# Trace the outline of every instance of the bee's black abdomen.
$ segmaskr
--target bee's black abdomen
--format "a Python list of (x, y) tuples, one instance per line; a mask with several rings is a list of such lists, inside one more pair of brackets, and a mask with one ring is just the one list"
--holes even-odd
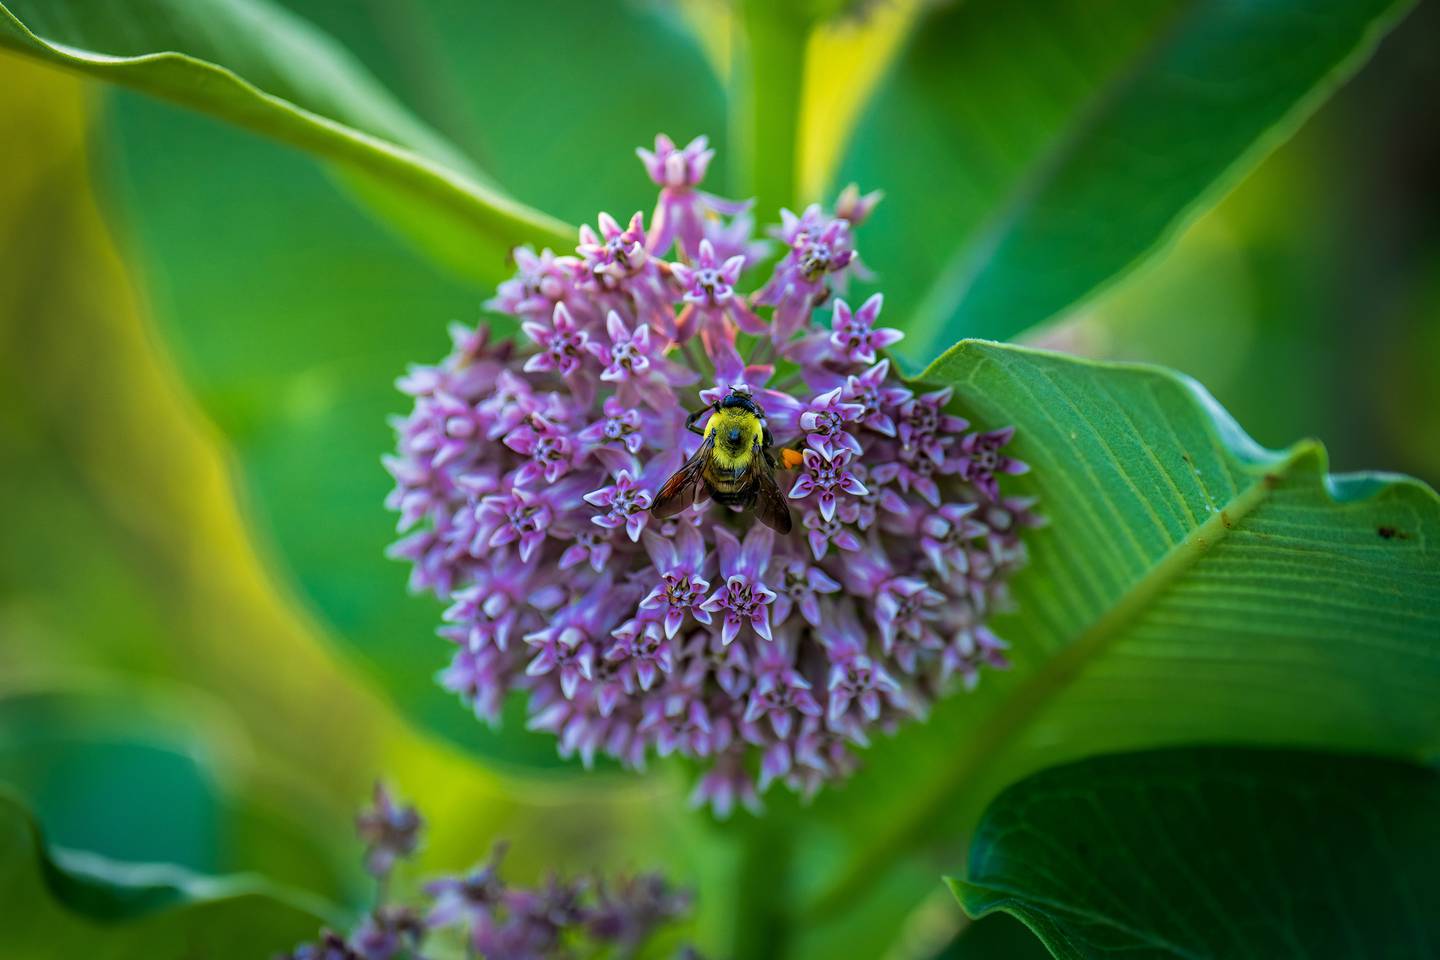
[(737, 506), (743, 508), (748, 508), (754, 503), (755, 495), (753, 487), (747, 486), (729, 491), (723, 491), (711, 486), (709, 491), (713, 499), (718, 503), (728, 506)]

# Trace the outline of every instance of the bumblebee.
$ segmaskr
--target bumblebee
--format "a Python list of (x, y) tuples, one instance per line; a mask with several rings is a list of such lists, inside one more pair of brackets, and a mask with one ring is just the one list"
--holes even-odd
[[(774, 442), (762, 409), (749, 394), (732, 390), (726, 397), (688, 415), (686, 428), (704, 438), (697, 452), (661, 486), (651, 510), (657, 518), (668, 518), (709, 497), (725, 505), (753, 511), (762, 522), (784, 535), (792, 530), (792, 522), (787, 500), (777, 486), (773, 474), (777, 464), (770, 449)], [(708, 411), (711, 415), (703, 430), (696, 424)]]

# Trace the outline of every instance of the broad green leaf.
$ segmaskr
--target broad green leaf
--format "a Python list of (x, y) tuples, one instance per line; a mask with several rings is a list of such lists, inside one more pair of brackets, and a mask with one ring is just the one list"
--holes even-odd
[[(705, 188), (723, 193), (734, 150), (727, 145), (725, 91), (675, 5), (649, 2), (595, 3), (585, 0), (548, 0), (544, 3), (476, 3), (471, 0), (426, 0), (385, 6), (381, 14), (364, 4), (339, 4), (329, 0), (286, 0), (292, 9), (317, 23), (363, 58), (406, 102), (414, 104), (517, 199), (574, 223), (593, 222), (602, 209), (624, 220), (639, 209), (649, 218), (657, 195), (635, 155), (635, 146), (651, 146), (658, 131), (682, 141), (707, 133), (718, 152)], [(573, 248), (572, 234), (556, 247)]]
[(941, 951), (932, 960), (1046, 960), (1050, 955), (1043, 945), (1028, 928), (1008, 914), (997, 913), (970, 923)]
[(252, 958), (283, 951), (313, 936), (327, 922), (317, 906), (301, 897), (247, 878), (219, 879), (202, 876), (172, 865), (123, 863), (86, 852), (51, 848), (22, 802), (0, 790), (0, 896), (5, 904), (5, 956), (17, 960), (80, 956), (97, 960), (146, 960), (158, 957)]
[[(681, 142), (705, 133), (718, 152), (704, 187), (723, 194), (736, 150), (726, 142), (726, 92), (672, 4), (665, 3), (594, 3), (589, 0), (550, 0), (543, 4), (478, 4), (465, 0), (429, 0), (433, 50), (449, 76), (464, 123), (457, 137), (516, 195), (571, 222), (593, 222), (602, 209), (622, 219), (641, 209), (649, 222), (657, 194), (634, 153), (636, 146), (652, 146), (656, 133), (664, 132)], [(762, 220), (776, 217), (773, 212), (756, 211)], [(574, 246), (573, 233), (563, 246)]]
[(966, 911), (976, 917), (1003, 911), (1018, 917), (1040, 937), (1055, 956), (1066, 960), (1117, 955), (1144, 958), (1362, 957), (1419, 960), (1440, 951), (1440, 818), (1440, 772), (1389, 760), (1319, 753), (1210, 748), (1108, 756), (1044, 771), (1007, 789), (987, 808), (972, 843), (965, 876), (950, 883)]
[(116, 172), (114, 188), (122, 223), (133, 224), (133, 249), (158, 320), (199, 403), (224, 434), (237, 459), (261, 540), (339, 637), (411, 718), (486, 756), (526, 767), (557, 767), (553, 737), (525, 732), (522, 712), (513, 709), (501, 731), (492, 732), (433, 681), (448, 656), (448, 645), (434, 635), (442, 607), (435, 600), (406, 593), (407, 569), (383, 556), (396, 520), (382, 505), (392, 482), (379, 460), (395, 443), (386, 417), (407, 407), (393, 380), (411, 363), (436, 359), (449, 348), (443, 326), (452, 319), (474, 323), (479, 313), (477, 294), (445, 277), (358, 212), (330, 181), (302, 159), (212, 122), (125, 94), (115, 99), (108, 115)]
[(305, 786), (263, 781), (252, 766), (251, 749), (222, 705), (194, 692), (170, 684), (147, 684), (132, 680), (123, 689), (112, 683), (7, 690), (0, 698), (0, 781), (27, 801), (52, 843), (120, 861), (165, 862), (203, 873), (261, 871), (271, 879), (339, 896), (353, 894), (359, 871), (347, 825), (307, 820), (326, 815), (311, 802)]
[(444, 261), (481, 279), (494, 280), (510, 247), (523, 242), (567, 244), (571, 233), (561, 222), (528, 208), (501, 192), (457, 149), (404, 108), (336, 42), (306, 22), (266, 0), (141, 0), (100, 6), (68, 0), (8, 0), (0, 5), (0, 46), (196, 109), (330, 160), (383, 213)]
[(1369, 0), (1188, 3), (1183, 0), (1138, 0), (1104, 5), (1075, 0), (978, 0), (949, 5), (916, 27), (913, 41), (858, 133), (841, 179), (887, 190), (887, 200), (860, 235), (861, 252), (882, 277), (890, 318), (912, 332), (910, 356), (924, 361), (961, 336), (1007, 338), (1066, 309), (1131, 267), (1221, 194), (1285, 137), (1366, 58), (1385, 29), (1410, 5), (1406, 0)]
[(824, 883), (810, 914), (818, 919), (851, 912), (872, 878), (916, 852), (943, 853), (964, 839), (986, 801), (1005, 785), (1041, 767), (1102, 752), (1199, 742), (1287, 745), (1422, 758), (1440, 753), (1440, 497), (1418, 481), (1386, 474), (1327, 476), (1323, 449), (1308, 441), (1280, 453), (1260, 449), (1195, 383), (1160, 368), (1090, 362), (1018, 347), (966, 340), (935, 363), (921, 379), (954, 387), (960, 411), (980, 426), (1016, 425), (1015, 453), (1034, 468), (1012, 485), (1019, 494), (1037, 496), (1050, 525), (1028, 536), (1032, 564), (1014, 583), (1015, 610), (994, 624), (1011, 646), (1013, 670), (985, 675), (977, 691), (945, 698), (927, 718), (865, 752), (864, 767), (845, 789), (824, 794), (796, 829), (819, 828)]

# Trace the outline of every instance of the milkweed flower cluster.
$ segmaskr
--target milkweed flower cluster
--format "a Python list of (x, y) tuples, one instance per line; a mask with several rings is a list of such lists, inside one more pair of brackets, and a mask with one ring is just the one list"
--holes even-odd
[[(325, 929), (316, 942), (303, 944), (276, 960), (423, 960), (434, 941), (446, 937), (464, 941), (464, 954), (495, 960), (558, 960), (562, 958), (633, 955), (662, 926), (689, 914), (690, 894), (673, 888), (661, 874), (648, 873), (625, 877), (611, 883), (590, 879), (565, 880), (553, 875), (537, 888), (521, 888), (507, 884), (499, 873), (506, 846), (497, 844), (490, 857), (462, 875), (439, 878), (423, 886), (421, 903), (413, 906), (390, 902), (390, 878), (396, 866), (416, 853), (424, 822), (414, 807), (397, 803), (383, 785), (376, 784), (373, 806), (361, 812), (356, 829), (366, 846), (364, 865), (377, 882), (377, 900), (358, 928), (349, 936)], [(700, 956), (688, 947), (678, 955), (689, 960)]]
[[(705, 766), (694, 797), (724, 815), (779, 781), (807, 796), (856, 767), (854, 748), (914, 717), (957, 681), (973, 688), (983, 669), (1006, 667), (1005, 644), (985, 624), (1007, 602), (1006, 581), (1026, 560), (1020, 531), (1039, 522), (1029, 500), (1004, 495), (1005, 478), (1028, 468), (1004, 452), (1013, 430), (976, 428), (954, 410), (950, 389), (925, 390), (902, 382), (884, 354), (902, 335), (883, 323), (881, 293), (853, 305), (844, 298), (848, 278), (863, 271), (855, 236), (879, 198), (848, 188), (833, 210), (781, 211), (777, 251), (754, 236), (748, 208), (698, 191), (712, 154), (702, 137), (682, 149), (663, 136), (639, 155), (661, 194), (648, 231), (642, 213), (581, 228), (575, 255), (516, 249), (517, 273), (486, 306), (519, 321), (519, 340), (496, 340), (487, 328), (452, 327), (453, 349), (439, 365), (414, 367), (397, 382), (414, 409), (396, 422), (398, 453), (386, 459), (403, 534), (391, 554), (413, 564), (411, 587), (446, 601), (442, 634), (456, 649), (440, 681), (493, 723), (510, 691), (528, 692), (530, 727), (556, 734), (563, 755), (607, 755), (638, 769), (653, 755), (684, 754)], [(798, 523), (784, 536), (712, 501), (661, 522), (650, 511), (662, 484), (700, 444), (684, 427), (686, 412), (734, 392), (747, 393), (762, 407), (778, 447), (794, 452), (776, 478)], [(777, 253), (770, 275), (747, 296), (744, 277)]]

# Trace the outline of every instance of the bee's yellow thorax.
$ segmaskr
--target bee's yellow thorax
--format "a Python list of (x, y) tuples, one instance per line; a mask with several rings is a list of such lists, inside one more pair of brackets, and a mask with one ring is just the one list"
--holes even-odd
[(747, 411), (736, 409), (721, 409), (711, 416), (706, 428), (706, 437), (713, 440), (711, 457), (716, 466), (722, 469), (737, 472), (748, 467), (755, 445), (760, 444), (763, 436), (763, 425), (760, 419)]

